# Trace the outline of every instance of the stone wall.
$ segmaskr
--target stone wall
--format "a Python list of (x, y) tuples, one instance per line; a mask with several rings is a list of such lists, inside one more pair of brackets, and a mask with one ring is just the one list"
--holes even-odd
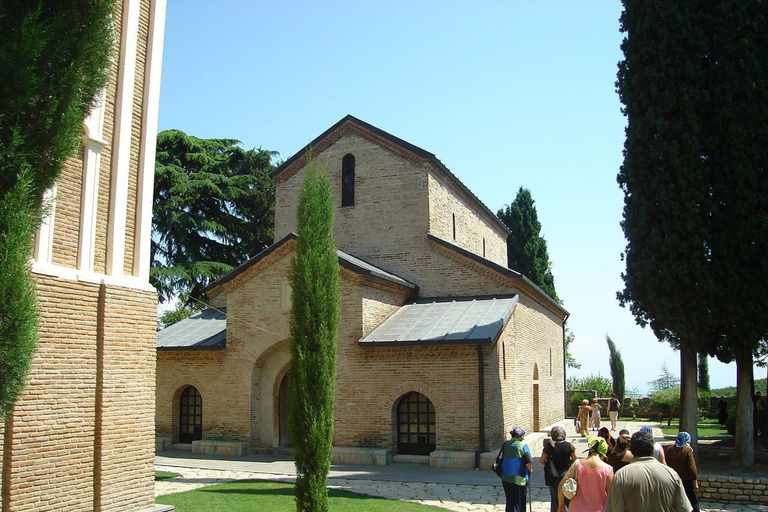
[(760, 505), (768, 508), (768, 478), (750, 477), (704, 475), (698, 474), (699, 489), (698, 496), (703, 501), (712, 501), (720, 503), (730, 503)]

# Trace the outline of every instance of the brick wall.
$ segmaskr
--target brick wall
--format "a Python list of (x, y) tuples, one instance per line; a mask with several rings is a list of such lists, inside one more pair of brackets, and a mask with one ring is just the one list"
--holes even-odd
[(117, 93), (118, 75), (124, 72), (125, 56), (116, 43), (105, 97), (103, 133), (87, 133), (102, 144), (95, 219), (85, 219), (95, 224), (93, 269), (78, 269), (82, 217), (91, 215), (83, 210), (84, 151), (66, 161), (58, 182), (50, 264), (35, 261), (34, 269), (40, 309), (40, 327), (38, 343), (25, 390), (0, 431), (3, 511), (61, 512), (91, 510), (103, 512), (145, 510), (154, 504), (153, 452), (156, 342), (155, 338), (156, 293), (137, 273), (132, 257), (139, 242), (136, 237), (138, 187), (143, 172), (145, 181), (151, 178), (153, 169), (142, 169), (139, 146), (145, 135), (156, 131), (149, 121), (147, 98), (145, 87), (149, 84), (147, 51), (151, 31), (160, 36), (164, 13), (164, 0), (118, 0), (114, 17), (115, 41), (123, 41), (127, 10), (138, 13), (136, 77), (130, 88), (134, 92), (130, 142), (122, 153), (130, 152), (126, 213), (128, 229), (125, 239), (126, 265), (106, 274), (109, 213), (117, 210), (110, 197), (115, 167), (113, 158), (121, 141), (115, 135), (115, 117), (120, 108)]

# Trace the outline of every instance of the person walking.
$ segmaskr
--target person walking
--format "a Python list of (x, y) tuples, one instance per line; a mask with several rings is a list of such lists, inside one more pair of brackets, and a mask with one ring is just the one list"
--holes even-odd
[(674, 444), (664, 446), (665, 457), (667, 465), (676, 471), (682, 482), (687, 497), (691, 504), (693, 512), (699, 512), (699, 504), (696, 492), (698, 491), (697, 472), (697, 468), (693, 450), (690, 445), (691, 436), (686, 431), (680, 431)]
[(725, 425), (727, 418), (727, 403), (724, 396), (721, 396), (718, 405), (718, 420), (721, 425)]
[(505, 512), (525, 512), (526, 502), (526, 488), (532, 469), (532, 458), (529, 447), (523, 443), (525, 432), (521, 427), (515, 427), (510, 432), (512, 439), (504, 443), (502, 450), (502, 471), (501, 478), (506, 500)]
[(583, 438), (589, 434), (588, 427), (589, 415), (590, 409), (588, 400), (584, 399), (579, 407), (577, 419), (579, 423), (579, 432)]
[(621, 407), (621, 403), (616, 397), (615, 393), (612, 393), (610, 399), (608, 403), (608, 412), (611, 424), (611, 430), (616, 430), (616, 426), (618, 418), (619, 411)]
[(658, 462), (653, 456), (654, 446), (653, 436), (649, 432), (641, 431), (634, 433), (630, 441), (630, 448), (634, 456), (632, 463), (618, 471), (615, 475), (607, 497), (605, 512), (654, 512), (663, 511), (690, 512), (692, 508), (684, 489), (681, 479), (675, 471), (667, 466)]
[(614, 473), (631, 462), (633, 458), (633, 454), (629, 448), (630, 434), (627, 429), (621, 429), (619, 433), (613, 452), (608, 454), (607, 461), (614, 469)]
[[(575, 448), (572, 443), (566, 441), (566, 434), (564, 428), (560, 426), (554, 426), (550, 432), (550, 440), (545, 443), (540, 460), (540, 464), (544, 466), (545, 484), (549, 487), (551, 500), (550, 512), (557, 512), (558, 508), (558, 488), (561, 481), (573, 462), (577, 459)], [(553, 467), (554, 471), (550, 471), (550, 467)], [(557, 473), (556, 478), (552, 473)]]
[(593, 398), (592, 403), (590, 406), (591, 412), (591, 425), (592, 429), (596, 431), (600, 429), (600, 423), (601, 407), (598, 402), (597, 398)]
[(607, 494), (613, 479), (613, 468), (604, 462), (607, 452), (607, 444), (603, 438), (597, 437), (588, 437), (588, 455), (586, 459), (579, 459), (574, 462), (558, 487), (558, 512), (565, 512), (565, 497), (562, 489), (565, 478), (574, 478), (577, 482), (577, 491), (575, 496), (571, 499), (568, 510), (570, 512), (602, 512), (606, 502)]

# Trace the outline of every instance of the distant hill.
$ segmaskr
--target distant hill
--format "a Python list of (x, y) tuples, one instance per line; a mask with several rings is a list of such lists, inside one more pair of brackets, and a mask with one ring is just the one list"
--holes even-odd
[[(711, 396), (736, 396), (736, 387), (732, 386), (730, 387), (720, 388), (711, 390)], [(759, 391), (765, 396), (767, 392), (766, 389), (766, 378), (755, 380), (755, 391)]]

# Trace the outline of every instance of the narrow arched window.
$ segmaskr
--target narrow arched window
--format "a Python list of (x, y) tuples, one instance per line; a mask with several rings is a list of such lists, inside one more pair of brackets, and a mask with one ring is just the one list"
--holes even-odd
[(350, 206), (354, 206), (355, 202), (355, 158), (353, 154), (348, 154), (343, 157), (342, 164), (342, 207)]

